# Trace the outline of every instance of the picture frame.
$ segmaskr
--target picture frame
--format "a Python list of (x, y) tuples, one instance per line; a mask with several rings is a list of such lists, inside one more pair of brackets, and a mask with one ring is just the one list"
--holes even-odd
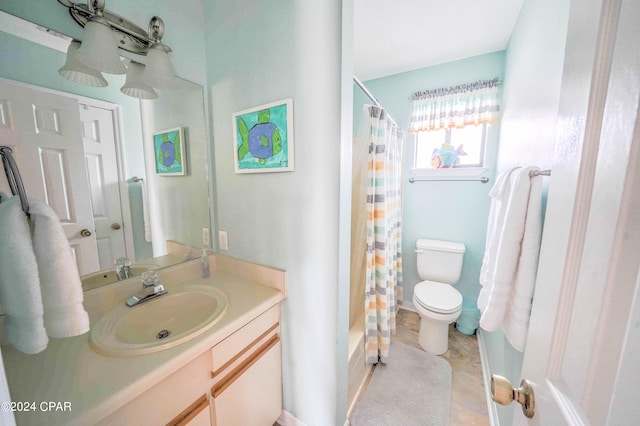
[(153, 134), (153, 144), (156, 173), (161, 176), (181, 176), (186, 175), (186, 156), (184, 134), (184, 127), (176, 127), (157, 132)]
[(237, 112), (232, 114), (233, 130), (233, 145), (235, 173), (257, 173), (294, 171), (293, 107), (292, 99), (288, 98)]

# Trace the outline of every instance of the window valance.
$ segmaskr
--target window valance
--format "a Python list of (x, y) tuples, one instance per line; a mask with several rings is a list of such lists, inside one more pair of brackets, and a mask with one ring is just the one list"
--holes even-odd
[(408, 131), (415, 133), (419, 132), (452, 128), (460, 128), (465, 126), (496, 122), (499, 116), (499, 92), (498, 87), (500, 82), (498, 78), (490, 80), (482, 80), (471, 83), (444, 88), (416, 92), (411, 98), (413, 102), (412, 114)]

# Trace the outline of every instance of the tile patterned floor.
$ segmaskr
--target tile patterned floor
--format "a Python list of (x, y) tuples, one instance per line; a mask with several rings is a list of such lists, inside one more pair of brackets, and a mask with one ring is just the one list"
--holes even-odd
[[(482, 375), (482, 371), (477, 340), (475, 335), (469, 336), (458, 332), (452, 323), (449, 333), (449, 350), (442, 356), (451, 364), (453, 372), (450, 426), (489, 425), (489, 421)], [(419, 349), (418, 336), (420, 318), (417, 313), (402, 309), (398, 312), (396, 335), (392, 337), (392, 341), (397, 341)]]

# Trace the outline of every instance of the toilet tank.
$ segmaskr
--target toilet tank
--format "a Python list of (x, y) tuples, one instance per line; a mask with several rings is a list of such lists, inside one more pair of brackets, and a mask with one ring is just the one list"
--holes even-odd
[(465, 249), (464, 243), (424, 239), (418, 239), (416, 243), (417, 263), (418, 273), (421, 279), (426, 280), (440, 282), (455, 285), (458, 281), (460, 277)]

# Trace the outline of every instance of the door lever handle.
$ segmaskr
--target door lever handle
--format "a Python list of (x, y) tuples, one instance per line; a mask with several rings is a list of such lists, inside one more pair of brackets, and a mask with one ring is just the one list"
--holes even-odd
[(525, 416), (529, 418), (533, 417), (535, 413), (535, 401), (534, 392), (530, 382), (525, 379), (522, 380), (518, 388), (513, 387), (508, 379), (502, 376), (493, 374), (491, 377), (491, 392), (493, 401), (494, 401), (502, 405), (508, 405), (514, 400), (522, 405), (522, 409)]

